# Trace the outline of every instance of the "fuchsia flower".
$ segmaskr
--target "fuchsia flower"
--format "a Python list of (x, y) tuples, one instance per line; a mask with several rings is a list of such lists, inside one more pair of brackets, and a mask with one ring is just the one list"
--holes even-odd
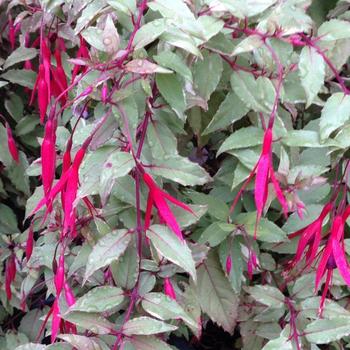
[(27, 239), (26, 244), (26, 248), (25, 253), (26, 251), (26, 258), (28, 262), (32, 254), (33, 248), (34, 239), (34, 235), (32, 225), (30, 225)]
[(56, 152), (55, 148), (56, 138), (56, 120), (51, 118), (47, 120), (45, 126), (44, 139), (41, 146), (41, 153), (42, 175), (42, 180), (44, 191), (45, 197), (47, 197), (51, 189), (53, 181), (55, 177), (56, 159)]
[(14, 51), (16, 44), (16, 34), (19, 32), (20, 28), (20, 23), (17, 23), (15, 26), (11, 16), (9, 16), (8, 23), (8, 28), (9, 26), (8, 33), (8, 39), (10, 43), (12, 51), (13, 49)]
[(46, 115), (47, 109), (51, 99), (51, 82), (50, 78), (51, 64), (51, 53), (46, 43), (45, 37), (41, 42), (41, 58), (42, 62), (39, 66), (39, 70), (38, 74), (32, 93), (30, 101), (30, 105), (33, 105), (36, 90), (38, 94), (38, 103), (40, 115), (40, 119), (41, 123), (43, 123)]
[(19, 156), (17, 147), (13, 136), (12, 131), (8, 123), (6, 123), (7, 139), (8, 149), (11, 156), (16, 163), (19, 163)]
[(278, 182), (275, 176), (272, 163), (272, 131), (269, 127), (265, 132), (263, 143), (262, 151), (259, 159), (256, 165), (256, 175), (254, 197), (255, 195), (255, 202), (257, 210), (257, 217), (254, 236), (256, 239), (257, 228), (265, 207), (267, 199), (268, 193), (268, 185), (271, 180), (275, 190), (276, 196), (282, 207), (283, 211), (286, 217), (288, 214), (288, 206), (286, 200)]
[(63, 68), (61, 56), (60, 51), (57, 47), (54, 54), (55, 55), (56, 63), (57, 64), (56, 68), (52, 67), (51, 68), (52, 78), (53, 76), (52, 82), (52, 86), (53, 94), (56, 98), (60, 96), (62, 94), (60, 98), (61, 105), (63, 106), (67, 103), (68, 93), (66, 92), (68, 85), (67, 80), (65, 72)]
[(164, 290), (165, 294), (171, 298), (171, 299), (176, 300), (176, 294), (172, 284), (169, 278), (165, 278), (164, 281)]
[(11, 285), (13, 281), (14, 281), (16, 276), (16, 272), (15, 255), (13, 254), (11, 254), (7, 260), (6, 262), (5, 271), (5, 289), (8, 300), (11, 300), (12, 296)]
[[(347, 261), (344, 243), (344, 228), (346, 220), (350, 214), (350, 205), (342, 215), (337, 213), (332, 220), (330, 232), (327, 233), (328, 236), (325, 247), (321, 250), (321, 255), (316, 268), (315, 291), (317, 291), (325, 274), (326, 279), (321, 298), (319, 312), (321, 315), (323, 308), (325, 299), (331, 282), (334, 269), (338, 268), (340, 274), (346, 284), (350, 287), (350, 267)], [(324, 219), (330, 212), (332, 208), (332, 203), (327, 203), (323, 209), (319, 217), (313, 222), (304, 228), (290, 235), (290, 238), (301, 236), (295, 257), (290, 264), (290, 267), (293, 267), (302, 260), (305, 250), (306, 262), (306, 266), (310, 266), (316, 259), (320, 247), (322, 236), (322, 227)]]
[(254, 237), (256, 240), (257, 230), (258, 226), (266, 205), (268, 194), (268, 186), (270, 182), (272, 182), (277, 199), (281, 205), (285, 216), (288, 216), (288, 205), (282, 190), (274, 172), (272, 160), (272, 130), (270, 127), (265, 131), (262, 149), (259, 159), (239, 192), (231, 205), (230, 212), (232, 212), (246, 186), (247, 186), (255, 175), (255, 186), (254, 195), (257, 212), (257, 217), (254, 233)]
[[(77, 52), (76, 58), (89, 59), (90, 59), (90, 55), (85, 41), (80, 35), (80, 44), (79, 48)], [(72, 81), (73, 83), (76, 77), (80, 72), (84, 73), (87, 69), (87, 67), (85, 66), (76, 64), (73, 69), (72, 74)]]
[(306, 264), (310, 264), (315, 258), (317, 254), (321, 240), (322, 236), (322, 229), (323, 223), (326, 217), (329, 213), (332, 208), (332, 203), (327, 203), (322, 210), (322, 211), (318, 218), (304, 228), (297, 231), (289, 235), (290, 239), (301, 236), (299, 240), (295, 256), (293, 260), (289, 263), (289, 267), (291, 268), (298, 264), (302, 260), (304, 251), (307, 249), (306, 254)]
[(153, 205), (157, 208), (160, 218), (171, 229), (182, 241), (183, 239), (182, 232), (176, 219), (174, 215), (171, 211), (166, 201), (167, 200), (179, 207), (195, 215), (195, 214), (190, 207), (171, 196), (163, 190), (159, 188), (150, 175), (146, 173), (143, 173), (143, 179), (149, 190), (149, 192), (145, 217), (145, 230), (149, 229)]
[(226, 259), (226, 264), (225, 264), (227, 276), (228, 274), (229, 276), (232, 269), (232, 259), (231, 254), (229, 254)]

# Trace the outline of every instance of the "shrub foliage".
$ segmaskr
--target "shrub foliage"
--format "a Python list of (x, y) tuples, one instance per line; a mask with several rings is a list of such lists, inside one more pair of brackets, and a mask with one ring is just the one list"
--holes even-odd
[(173, 349), (169, 337), (183, 337), (196, 346), (209, 321), (232, 335), (232, 349), (346, 349), (350, 333), (348, 238), (349, 197), (350, 97), (347, 74), (350, 43), (349, 1), (273, 0), (31, 0), (27, 1), (1, 0), (0, 5), (0, 86), (1, 92), (0, 115), (0, 259), (3, 267), (0, 278), (1, 350), (99, 349), (154, 350)]

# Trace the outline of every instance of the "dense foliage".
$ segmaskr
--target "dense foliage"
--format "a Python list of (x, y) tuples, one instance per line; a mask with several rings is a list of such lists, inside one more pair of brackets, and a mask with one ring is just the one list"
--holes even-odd
[(348, 219), (350, 212), (349, 199), (350, 95), (347, 80), (350, 45), (350, 1), (273, 0), (0, 0), (0, 199), (0, 259), (3, 267), (0, 278), (1, 350), (86, 349), (163, 350), (176, 348), (170, 342), (178, 336), (199, 348), (203, 330), (213, 322), (231, 335), (231, 348), (251, 350), (345, 349), (350, 345), (350, 268), (347, 255), (350, 251)]

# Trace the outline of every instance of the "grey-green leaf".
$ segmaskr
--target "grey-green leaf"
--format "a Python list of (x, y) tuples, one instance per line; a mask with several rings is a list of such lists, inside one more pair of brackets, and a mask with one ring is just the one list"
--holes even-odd
[(199, 301), (203, 310), (209, 317), (226, 331), (232, 334), (235, 328), (237, 316), (238, 302), (238, 296), (232, 291), (231, 287), (222, 270), (217, 257), (215, 253), (211, 252), (208, 258), (197, 270), (198, 279), (196, 288)]
[(326, 140), (332, 132), (341, 127), (349, 120), (350, 116), (350, 96), (345, 94), (341, 92), (337, 92), (330, 96), (322, 110), (320, 121), (320, 134), (322, 140)]
[(176, 236), (177, 235), (165, 226), (159, 225), (152, 225), (147, 231), (147, 235), (158, 252), (167, 259), (175, 264), (179, 266), (189, 273), (194, 280), (196, 280), (196, 276), (195, 265), (192, 255), (191, 251), (187, 245), (186, 241), (182, 241)]
[(88, 258), (84, 280), (86, 281), (94, 272), (103, 267), (108, 265), (113, 261), (117, 260), (126, 249), (131, 239), (131, 235), (128, 230), (122, 229), (121, 230), (117, 230), (110, 233), (101, 238), (94, 247)]
[(78, 299), (74, 305), (69, 309), (72, 311), (95, 312), (104, 312), (114, 308), (122, 303), (124, 299), (124, 293), (122, 289), (116, 287), (108, 286), (103, 286), (101, 287), (97, 287), (91, 290), (87, 293)]
[(176, 330), (178, 328), (175, 326), (173, 326), (161, 321), (145, 316), (146, 317), (141, 317), (135, 318), (130, 320), (125, 323), (122, 329), (123, 333), (128, 336), (135, 335), (149, 335), (163, 333)]

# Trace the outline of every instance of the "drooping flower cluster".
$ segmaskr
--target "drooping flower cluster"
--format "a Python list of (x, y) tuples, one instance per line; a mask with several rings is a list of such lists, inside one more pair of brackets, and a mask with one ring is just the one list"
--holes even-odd
[[(288, 270), (301, 263), (305, 257), (305, 265), (308, 269), (314, 264), (316, 269), (315, 288), (316, 293), (319, 288), (325, 275), (326, 277), (325, 284), (322, 293), (319, 312), (321, 315), (326, 297), (332, 280), (333, 271), (337, 268), (342, 278), (347, 285), (350, 286), (350, 267), (346, 257), (344, 238), (344, 231), (345, 223), (350, 214), (350, 205), (342, 212), (337, 212), (333, 202), (329, 202), (323, 208), (318, 218), (304, 228), (290, 235), (289, 238), (300, 237), (295, 256), (288, 266)], [(325, 234), (325, 244), (322, 248), (322, 228), (326, 218), (329, 214), (331, 218), (330, 230)]]

